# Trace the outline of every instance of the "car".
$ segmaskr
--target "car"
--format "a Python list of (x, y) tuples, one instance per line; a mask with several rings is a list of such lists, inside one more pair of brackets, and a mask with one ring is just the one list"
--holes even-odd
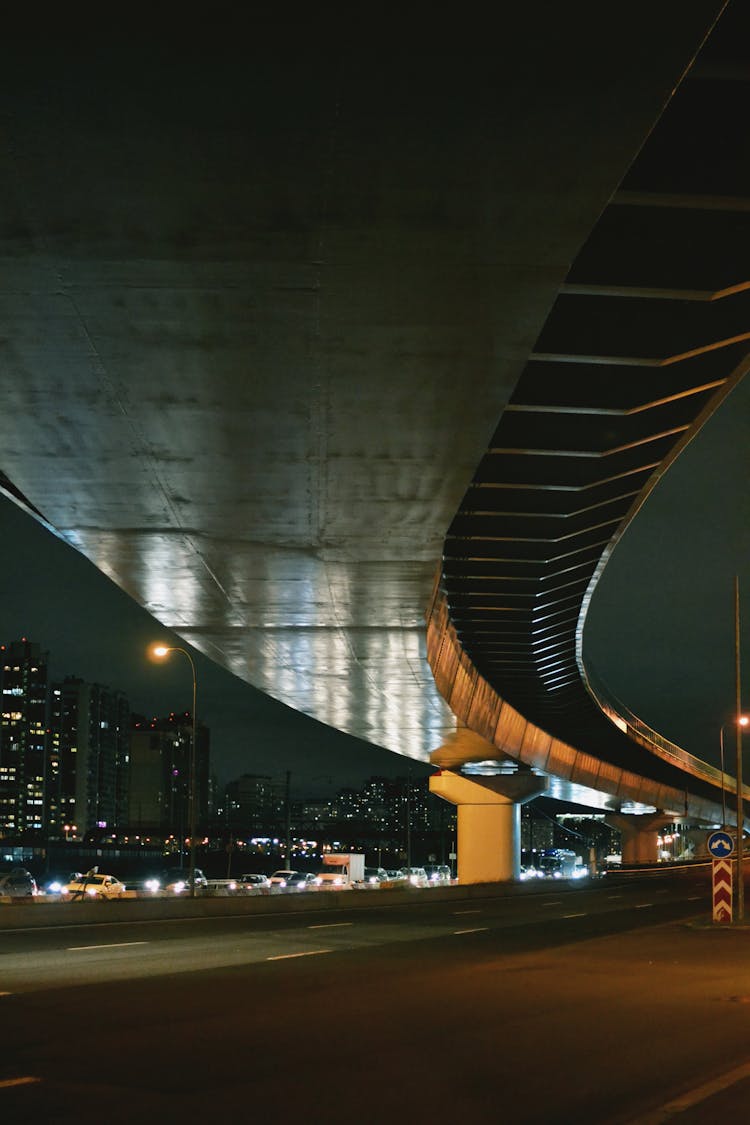
[(309, 889), (316, 886), (316, 876), (311, 873), (299, 873), (299, 877), (295, 880), (293, 885), (297, 887), (297, 889), (304, 890)]
[(449, 866), (445, 865), (431, 864), (426, 864), (425, 870), (430, 886), (446, 885), (450, 885), (451, 881), (451, 872)]
[(270, 885), (270, 881), (267, 875), (252, 873), (247, 873), (239, 876), (236, 881), (238, 890), (241, 892), (250, 893), (261, 890), (268, 889)]
[(285, 889), (306, 889), (315, 885), (315, 875), (301, 872), (291, 869), (279, 869), (271, 875), (269, 882), (270, 888)]
[(301, 877), (301, 873), (292, 869), (278, 869), (272, 873), (269, 879), (269, 886), (272, 888), (282, 889), (293, 886), (296, 881)]
[(94, 899), (109, 901), (124, 897), (127, 889), (126, 885), (113, 875), (91, 871), (76, 880), (69, 882), (63, 891), (71, 900), (84, 901)]
[[(160, 889), (168, 894), (185, 894), (189, 897), (191, 885), (191, 876), (190, 869), (171, 869), (164, 872), (160, 881)], [(202, 869), (194, 867), (194, 886), (196, 894), (200, 893), (207, 885), (208, 881)]]
[(360, 881), (359, 886), (378, 887), (388, 879), (387, 872), (381, 867), (366, 867), (364, 869), (364, 878)]
[(390, 884), (406, 884), (407, 880), (406, 873), (401, 869), (388, 869), (386, 873)]
[(70, 872), (66, 875), (59, 874), (47, 876), (41, 886), (41, 890), (44, 895), (51, 896), (60, 895), (68, 884), (79, 880), (83, 878), (82, 872)]
[(0, 897), (23, 898), (36, 896), (38, 892), (36, 881), (30, 872), (21, 866), (0, 870)]
[(408, 881), (411, 886), (420, 887), (424, 888), (429, 886), (429, 881), (424, 867), (409, 866), (406, 870)]

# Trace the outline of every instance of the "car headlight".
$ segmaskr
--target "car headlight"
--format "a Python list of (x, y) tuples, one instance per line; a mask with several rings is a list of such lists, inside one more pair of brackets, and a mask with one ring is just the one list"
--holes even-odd
[(63, 888), (61, 883), (55, 881), (49, 885), (48, 890), (51, 893), (60, 893)]
[(160, 888), (160, 881), (157, 879), (148, 879), (145, 884), (145, 888), (152, 893), (156, 893)]
[(95, 887), (88, 887), (86, 890), (88, 895), (92, 896), (96, 896), (97, 892), (97, 888)]

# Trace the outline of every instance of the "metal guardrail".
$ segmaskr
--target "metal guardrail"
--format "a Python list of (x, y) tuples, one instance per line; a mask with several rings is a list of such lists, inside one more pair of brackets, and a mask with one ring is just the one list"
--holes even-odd
[[(680, 767), (693, 776), (710, 782), (732, 793), (736, 792), (736, 779), (726, 771), (722, 771), (685, 750), (656, 731), (637, 716), (609, 689), (604, 680), (591, 664), (587, 664), (582, 674), (585, 686), (601, 710), (618, 729), (672, 764)], [(746, 798), (750, 798), (750, 787), (743, 785), (743, 792)]]

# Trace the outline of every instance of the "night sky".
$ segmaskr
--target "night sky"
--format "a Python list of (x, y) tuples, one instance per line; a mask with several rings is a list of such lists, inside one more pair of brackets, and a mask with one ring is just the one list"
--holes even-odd
[[(731, 722), (735, 707), (735, 574), (740, 581), (741, 647), (745, 662), (743, 708), (750, 702), (750, 380), (746, 379), (727, 398), (662, 479), (615, 550), (593, 599), (584, 639), (584, 653), (618, 698), (659, 732), (705, 760), (719, 763), (719, 732), (723, 723)], [(735, 746), (730, 730), (727, 745)]]
[[(750, 654), (750, 383), (748, 379), (731, 394), (665, 476), (615, 551), (593, 600), (585, 633), (585, 654), (615, 694), (646, 722), (696, 755), (718, 764), (719, 729), (734, 710), (734, 575), (740, 576), (743, 648)], [(145, 650), (151, 641), (165, 637), (181, 644), (84, 559), (4, 499), (0, 503), (3, 550), (0, 554), (0, 641), (7, 642), (26, 636), (49, 651), (52, 676), (77, 675), (125, 691), (134, 711), (155, 715), (191, 708), (192, 682), (187, 661), (177, 654), (160, 666), (148, 661)], [(211, 727), (213, 763), (221, 782), (248, 771), (280, 776), (288, 768), (296, 794), (328, 793), (343, 785), (358, 785), (371, 774), (404, 775), (409, 760), (330, 729), (269, 698), (196, 653), (199, 717)], [(412, 762), (415, 774), (431, 772)], [(750, 663), (744, 680), (750, 689)]]

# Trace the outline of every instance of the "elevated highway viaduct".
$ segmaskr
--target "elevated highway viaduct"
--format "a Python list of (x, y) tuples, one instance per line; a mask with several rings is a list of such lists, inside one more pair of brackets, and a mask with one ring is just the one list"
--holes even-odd
[[(228, 670), (307, 715), (367, 741), (444, 768), (432, 784), (462, 807), (463, 879), (509, 877), (516, 860), (481, 869), (488, 834), (511, 855), (519, 802), (541, 791), (609, 810), (720, 820), (722, 776), (615, 705), (584, 663), (584, 627), (593, 590), (615, 546), (664, 472), (743, 377), (748, 363), (748, 156), (736, 132), (749, 110), (746, 9), (720, 0), (639, 1), (611, 11), (584, 0), (572, 9), (534, 1), (504, 11), (500, 27), (400, 17), (365, 29), (332, 10), (302, 16), (291, 28), (273, 14), (257, 15), (252, 37), (206, 31), (200, 42), (6, 41), (4, 45), (0, 326), (3, 344), (0, 480), (4, 493), (91, 561), (166, 627)], [(633, 831), (633, 855), (652, 847), (641, 831)], [(469, 778), (480, 762), (495, 780)]]

